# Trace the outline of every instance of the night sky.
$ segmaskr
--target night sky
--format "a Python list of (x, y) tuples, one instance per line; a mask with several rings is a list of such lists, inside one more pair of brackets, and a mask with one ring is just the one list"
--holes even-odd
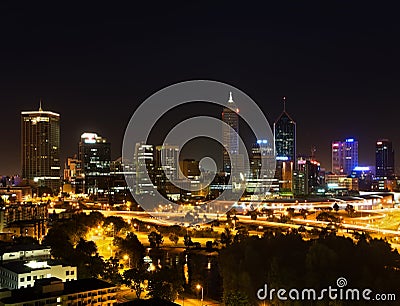
[[(298, 153), (309, 154), (311, 146), (316, 146), (316, 156), (325, 168), (330, 169), (330, 141), (353, 137), (359, 139), (360, 165), (373, 165), (375, 141), (379, 138), (392, 139), (396, 153), (396, 167), (400, 166), (400, 143), (398, 103), (400, 99), (400, 28), (397, 8), (357, 1), (332, 1), (330, 5), (325, 1), (276, 1), (270, 5), (258, 6), (246, 3), (189, 1), (183, 3), (171, 2), (161, 5), (154, 1), (147, 6), (98, 5), (62, 5), (58, 3), (0, 4), (0, 94), (1, 110), (0, 175), (20, 173), (20, 111), (38, 109), (39, 99), (43, 99), (43, 109), (61, 113), (61, 129), (62, 161), (77, 151), (80, 134), (85, 131), (97, 132), (112, 142), (113, 159), (120, 156), (123, 134), (130, 117), (141, 102), (157, 90), (180, 81), (199, 79), (208, 79), (228, 83), (244, 91), (258, 103), (271, 123), (277, 118), (282, 110), (281, 96), (287, 96), (287, 110), (297, 122)], [(193, 109), (185, 109), (171, 117), (192, 116)], [(218, 115), (218, 109), (211, 106), (200, 110)], [(192, 149), (194, 158), (201, 154), (200, 150)]]

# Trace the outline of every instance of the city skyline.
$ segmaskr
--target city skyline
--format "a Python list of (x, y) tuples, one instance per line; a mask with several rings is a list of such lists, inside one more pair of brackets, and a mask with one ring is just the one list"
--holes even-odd
[[(44, 109), (62, 113), (61, 162), (77, 150), (76, 136), (85, 131), (95, 131), (112, 140), (113, 159), (119, 158), (123, 134), (130, 117), (141, 102), (159, 89), (177, 82), (192, 79), (212, 79), (232, 84), (249, 94), (260, 106), (271, 124), (282, 111), (281, 96), (287, 96), (287, 110), (298, 124), (297, 137), (297, 150), (299, 154), (308, 154), (313, 146), (317, 148), (316, 156), (325, 168), (330, 168), (330, 141), (354, 137), (359, 140), (360, 152), (359, 160), (361, 165), (374, 165), (375, 141), (381, 138), (392, 139), (397, 161), (400, 155), (400, 137), (392, 127), (397, 118), (395, 110), (398, 98), (396, 73), (399, 63), (397, 56), (400, 50), (400, 44), (394, 39), (400, 31), (395, 12), (363, 3), (362, 8), (355, 4), (348, 4), (327, 10), (317, 5), (297, 5), (293, 7), (273, 3), (267, 10), (217, 4), (213, 10), (208, 10), (197, 4), (175, 5), (169, 14), (160, 9), (147, 16), (148, 6), (138, 6), (135, 11), (144, 11), (133, 20), (127, 10), (114, 8), (81, 6), (79, 11), (70, 6), (56, 13), (50, 13), (52, 7), (29, 4), (22, 7), (10, 4), (2, 4), (1, 19), (4, 47), (0, 52), (2, 68), (0, 92), (2, 123), (7, 132), (1, 135), (8, 148), (0, 151), (0, 167), (2, 174), (12, 174), (20, 170), (20, 160), (15, 152), (19, 151), (19, 138), (18, 117), (21, 110), (36, 109), (41, 97)], [(183, 110), (187, 117), (202, 110)], [(225, 22), (233, 18), (244, 21), (239, 23)]]
[[(328, 171), (334, 170), (333, 159), (333, 155), (334, 144), (339, 142), (335, 140), (331, 140), (330, 143), (329, 160), (326, 164), (318, 155), (313, 157), (317, 159), (317, 160), (322, 161), (321, 167)], [(61, 167), (61, 173), (63, 169), (63, 166), (67, 161), (68, 158), (72, 158), (79, 153), (79, 140), (76, 143), (76, 149), (70, 149), (69, 153), (65, 153), (61, 148), (61, 152), (60, 156), (62, 156), (60, 161)], [(374, 142), (374, 151), (369, 158), (371, 161), (371, 163), (367, 163), (359, 162), (358, 159), (354, 162), (356, 166), (366, 166), (374, 168), (376, 163), (375, 145), (379, 140), (384, 139), (388, 139), (384, 137), (379, 137)], [(41, 112), (45, 114), (55, 114), (59, 116), (59, 114), (49, 110), (43, 110), (42, 106), (42, 102), (40, 99), (39, 103), (39, 107), (38, 111), (22, 111), (21, 113), (37, 114)], [(22, 166), (20, 166), (15, 172), (11, 173), (0, 173), (0, 175), (18, 175), (23, 176)], [(309, 152), (296, 152), (296, 156), (310, 156), (314, 154), (313, 147), (311, 147)], [(286, 109), (286, 97), (283, 97), (283, 112), (276, 118), (275, 122), (281, 118), (283, 114), (287, 114)], [(196, 158), (196, 154), (191, 154), (186, 151), (186, 155), (184, 152), (179, 160), (190, 158)], [(344, 141), (339, 143), (345, 144), (349, 141), (357, 143), (358, 148), (358, 139), (351, 137), (353, 138), (348, 138)], [(116, 160), (120, 158), (120, 154), (115, 154), (111, 149), (112, 154), (111, 156), (111, 160)], [(249, 146), (257, 142), (255, 139), (253, 143), (250, 139), (246, 139), (248, 142), (245, 144)], [(89, 128), (89, 134), (94, 134), (95, 130)], [(221, 158), (221, 170), (225, 162)], [(218, 158), (218, 152), (214, 152), (213, 156)], [(395, 167), (394, 170), (399, 169), (398, 165), (394, 163)], [(148, 143), (156, 146), (161, 144), (155, 143)], [(229, 101), (233, 101), (230, 96), (229, 100), (227, 105), (229, 105)], [(295, 149), (297, 151), (297, 142), (296, 140)], [(292, 120), (293, 120), (290, 115), (286, 115)], [(274, 122), (269, 126), (274, 127)], [(393, 148), (395, 148), (397, 144), (393, 144)], [(110, 141), (110, 146), (112, 145), (113, 141)], [(394, 151), (394, 158), (396, 155), (396, 151)], [(349, 175), (352, 169), (348, 169), (349, 173)], [(88, 133), (83, 131), (84, 135)], [(62, 130), (61, 128), (60, 134), (62, 134)], [(215, 117), (219, 114), (214, 114)], [(23, 165), (21, 161), (20, 165)], [(20, 150), (23, 148), (21, 146)]]

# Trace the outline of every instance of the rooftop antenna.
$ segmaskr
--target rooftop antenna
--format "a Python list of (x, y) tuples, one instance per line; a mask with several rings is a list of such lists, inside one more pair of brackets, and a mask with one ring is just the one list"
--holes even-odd
[(313, 161), (315, 158), (316, 147), (314, 146), (312, 146), (311, 149), (311, 157)]
[(232, 92), (229, 93), (229, 98), (228, 102), (232, 102), (230, 103), (234, 102), (232, 96)]
[(284, 96), (282, 100), (283, 100), (283, 111), (286, 112), (286, 97)]
[(42, 106), (42, 99), (40, 99), (39, 104), (39, 111), (42, 112), (43, 111)]

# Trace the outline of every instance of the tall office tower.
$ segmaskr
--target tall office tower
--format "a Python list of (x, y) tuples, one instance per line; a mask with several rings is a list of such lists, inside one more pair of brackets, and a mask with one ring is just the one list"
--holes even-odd
[[(223, 171), (228, 174), (231, 174), (231, 166), (232, 162), (236, 162), (236, 160), (239, 155), (239, 119), (238, 114), (239, 110), (233, 100), (232, 96), (232, 92), (230, 92), (229, 98), (227, 106), (223, 110), (222, 115), (222, 119), (226, 124), (232, 128), (232, 130), (227, 127), (228, 126), (223, 125), (222, 130), (222, 137), (223, 145), (225, 149), (223, 153)], [(231, 161), (229, 155), (230, 153), (234, 160)]]
[(308, 195), (312, 193), (316, 193), (318, 188), (322, 185), (320, 174), (320, 163), (312, 158), (303, 157), (299, 157), (297, 162), (298, 168), (293, 174), (293, 193), (296, 195)]
[(111, 144), (105, 139), (95, 133), (82, 133), (79, 145), (79, 159), (81, 162), (81, 166), (84, 177), (84, 191), (88, 194), (103, 194), (107, 192), (110, 173), (111, 153)]
[(332, 172), (336, 174), (342, 174), (351, 175), (353, 169), (358, 166), (358, 141), (353, 138), (347, 138), (344, 142), (340, 141), (336, 141), (332, 142)]
[(345, 140), (344, 147), (344, 173), (348, 175), (351, 175), (353, 169), (358, 166), (358, 141), (352, 138), (349, 138)]
[(290, 116), (286, 111), (286, 99), (287, 98), (283, 97), (283, 103), (284, 107), (283, 111), (274, 124), (274, 131), (275, 143), (276, 157), (277, 161), (291, 161), (296, 162), (296, 123)]
[(343, 162), (344, 161), (343, 156), (343, 143), (340, 141), (333, 141), (332, 144), (332, 172), (335, 174), (343, 174), (344, 165)]
[(23, 179), (33, 180), (41, 186), (46, 186), (51, 188), (54, 192), (58, 193), (61, 182), (60, 171), (60, 115), (50, 111), (43, 111), (41, 103), (38, 111), (25, 111), (21, 112), (21, 149), (22, 171)]
[[(167, 181), (169, 176), (171, 180), (172, 179), (178, 179), (179, 167), (179, 146), (173, 145), (165, 145), (161, 146), (156, 146), (156, 164), (157, 174), (161, 174)], [(165, 161), (163, 166), (162, 161)]]
[(287, 98), (283, 97), (283, 111), (274, 123), (275, 154), (276, 156), (276, 168), (275, 177), (279, 182), (279, 186), (280, 190), (284, 190), (287, 180), (283, 178), (285, 171), (284, 164), (288, 162), (293, 162), (292, 169), (297, 169), (296, 158), (296, 123), (286, 111), (286, 99)]
[(143, 143), (136, 143), (135, 148), (134, 161), (135, 173), (135, 188), (134, 192), (137, 194), (150, 194), (154, 193), (155, 188), (152, 181), (154, 178), (154, 150), (153, 146)]
[(393, 178), (394, 174), (394, 152), (391, 140), (385, 139), (381, 139), (376, 142), (376, 177), (379, 179), (388, 179)]

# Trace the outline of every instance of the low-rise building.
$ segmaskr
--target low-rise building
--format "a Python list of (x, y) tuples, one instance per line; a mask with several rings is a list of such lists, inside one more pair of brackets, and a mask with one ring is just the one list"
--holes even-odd
[(11, 261), (3, 263), (0, 267), (0, 288), (16, 289), (23, 288), (33, 287), (36, 280), (54, 277), (61, 279), (64, 282), (78, 279), (77, 278), (77, 268), (73, 266), (67, 265), (55, 260), (40, 261), (34, 260), (27, 261)]
[(61, 279), (53, 278), (37, 280), (34, 287), (15, 290), (0, 290), (0, 306), (12, 306), (35, 305), (52, 305), (50, 306), (63, 305), (69, 306), (76, 305), (104, 305), (111, 306), (117, 304), (116, 294), (118, 288), (114, 285), (99, 279), (83, 279), (70, 281), (64, 283)]
[(46, 246), (40, 245), (16, 245), (11, 244), (7, 245), (2, 245), (0, 252), (0, 262), (2, 263), (10, 261), (22, 260), (26, 260), (31, 259), (29, 260), (37, 259), (35, 260), (42, 259), (40, 260), (50, 259), (51, 255), (51, 248)]

